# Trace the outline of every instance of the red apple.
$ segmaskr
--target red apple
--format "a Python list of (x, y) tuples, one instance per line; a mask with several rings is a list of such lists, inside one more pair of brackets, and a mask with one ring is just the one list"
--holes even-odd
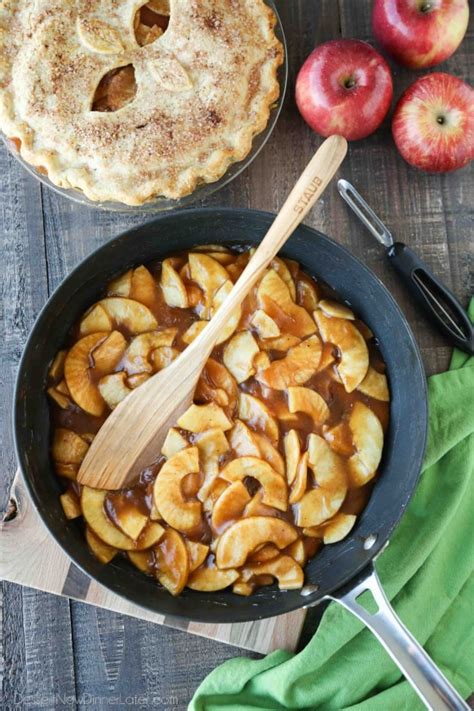
[(296, 99), (299, 110), (305, 120), (315, 131), (323, 136), (334, 134), (342, 135), (348, 140), (356, 140), (364, 138), (374, 132), (382, 122), (389, 109), (393, 94), (393, 87), (391, 73), (388, 65), (381, 55), (367, 43), (359, 40), (342, 39), (327, 42), (317, 47), (306, 60), (298, 75), (296, 85)]
[(445, 172), (458, 169), (468, 164), (474, 157), (474, 89), (466, 83), (454, 76), (446, 73), (432, 73), (420, 78), (406, 90), (399, 100), (394, 113), (392, 128), (394, 139), (398, 149), (405, 160), (413, 166), (432, 172)]
[(372, 19), (373, 33), (380, 45), (400, 64), (413, 68), (426, 68), (441, 63), (453, 54), (461, 43), (467, 28), (469, 16), (468, 0), (375, 0), (373, 8)]

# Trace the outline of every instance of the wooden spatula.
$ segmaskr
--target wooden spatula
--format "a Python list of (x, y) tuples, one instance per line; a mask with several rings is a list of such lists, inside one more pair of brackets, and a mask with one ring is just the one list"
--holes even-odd
[(132, 483), (144, 468), (156, 461), (169, 428), (174, 425), (179, 417), (192, 403), (194, 391), (203, 368), (224, 326), (232, 313), (262, 276), (265, 270), (323, 192), (346, 155), (347, 143), (343, 137), (332, 136), (325, 140), (302, 174), (269, 230), (225, 301), (201, 333), (174, 362), (156, 374), (124, 399), (110, 415), (95, 438), (79, 470), (78, 482), (91, 487), (113, 490), (122, 488)]

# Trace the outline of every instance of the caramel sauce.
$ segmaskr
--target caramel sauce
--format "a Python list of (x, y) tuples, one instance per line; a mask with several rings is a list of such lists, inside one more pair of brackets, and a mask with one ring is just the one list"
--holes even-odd
[[(286, 392), (268, 388), (252, 377), (239, 385), (238, 390), (261, 399), (278, 422), (280, 434), (277, 449), (284, 458), (284, 435), (291, 429), (297, 429), (302, 451), (306, 451), (309, 434), (315, 433), (327, 437), (336, 452), (344, 458), (350, 457), (354, 451), (350, 429), (347, 423), (355, 403), (362, 402), (375, 412), (386, 432), (389, 421), (389, 403), (372, 399), (357, 390), (347, 393), (337, 374), (339, 355), (335, 347), (329, 343), (323, 346), (323, 358), (334, 358), (334, 362), (304, 383), (304, 387), (313, 389), (323, 397), (329, 409), (329, 416), (323, 425), (315, 424), (309, 415), (299, 412), (287, 420), (279, 419), (283, 413), (289, 414)], [(136, 485), (118, 492), (108, 493), (105, 503), (105, 511), (111, 522), (119, 528), (117, 521), (133, 508), (148, 516), (152, 508), (152, 496), (153, 484), (165, 460), (158, 452), (156, 462), (142, 472)], [(161, 288), (157, 286), (153, 299), (147, 305), (157, 321), (159, 329), (177, 328), (177, 335), (173, 346), (182, 352), (186, 346), (181, 337), (192, 324), (201, 318), (192, 307), (185, 309), (171, 307), (166, 304)], [(52, 425), (69, 429), (79, 434), (96, 434), (110, 413), (108, 408), (102, 417), (92, 417), (73, 403), (66, 411), (51, 401)], [(276, 516), (295, 525), (298, 504), (288, 506), (288, 510), (283, 512), (262, 503), (260, 483), (255, 479), (249, 476), (243, 481), (250, 496), (257, 497), (251, 504), (251, 515)], [(182, 535), (190, 540), (208, 544), (227, 527), (247, 514), (247, 505), (240, 515), (229, 519), (218, 530), (212, 531), (210, 514), (203, 511), (200, 525), (194, 530)], [(366, 506), (374, 484), (375, 478), (361, 488), (349, 488), (340, 512), (358, 515)], [(215, 401), (223, 387), (218, 376), (205, 368), (196, 393), (196, 402), (202, 403)], [(282, 333), (298, 335), (298, 323), (271, 299), (265, 299), (265, 310), (279, 325)], [(187, 251), (172, 258), (176, 270), (180, 270), (191, 304), (204, 297), (201, 290), (192, 280), (187, 267)], [(316, 281), (300, 270), (296, 262), (288, 261), (287, 265), (298, 286), (302, 283), (310, 284), (315, 290), (318, 298), (334, 299), (334, 292), (324, 284)], [(362, 321), (355, 320), (354, 324), (367, 338), (370, 364), (377, 372), (384, 373), (385, 367), (376, 340)], [(182, 481), (181, 490), (185, 500), (197, 501), (197, 494), (204, 481), (204, 472), (186, 475)], [(257, 307), (257, 291), (255, 287), (243, 303), (239, 329), (248, 328), (257, 337), (251, 321)], [(173, 546), (165, 543), (159, 544), (161, 564), (173, 570)], [(248, 261), (247, 254), (239, 254), (229, 270), (234, 282)], [(302, 537), (307, 557), (313, 557), (322, 545), (320, 539)], [(96, 385), (104, 373), (98, 373), (91, 354), (88, 378)], [(158, 284), (161, 272), (161, 262), (155, 262), (146, 266)], [(80, 338), (79, 322), (71, 331), (65, 347), (70, 347)], [(264, 435), (264, 423), (257, 418), (246, 423), (253, 431)], [(121, 332), (129, 344), (134, 335), (122, 324), (114, 323), (113, 328)], [(219, 458), (219, 470), (238, 455), (230, 450)], [(214, 349), (211, 357), (222, 365), (225, 344)], [(285, 357), (286, 352), (269, 350), (268, 355), (271, 361)], [(236, 419), (235, 403), (230, 402), (224, 409), (232, 419)], [(214, 555), (210, 552), (204, 565), (211, 567), (215, 566)], [(314, 488), (315, 482), (309, 470), (306, 490)], [(181, 435), (194, 444), (193, 435), (177, 428)], [(124, 369), (123, 357), (113, 371), (118, 373)], [(150, 573), (156, 566), (156, 556), (150, 556)], [(76, 494), (80, 495), (80, 486), (74, 481), (72, 487)], [(298, 303), (303, 303), (298, 294)], [(168, 524), (159, 521), (166, 528)]]

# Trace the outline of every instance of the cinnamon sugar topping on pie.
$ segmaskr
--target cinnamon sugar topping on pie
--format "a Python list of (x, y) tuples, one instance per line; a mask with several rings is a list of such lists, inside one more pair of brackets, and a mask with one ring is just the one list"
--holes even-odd
[(150, 0), (146, 3), (135, 0), (90, 0), (74, 3), (64, 0), (3, 0), (0, 33), (0, 129), (20, 147), (22, 157), (34, 166), (43, 166), (52, 182), (61, 187), (81, 189), (90, 200), (113, 200), (136, 206), (159, 195), (176, 199), (192, 192), (199, 183), (219, 180), (232, 162), (242, 160), (250, 151), (253, 138), (267, 126), (271, 106), (280, 94), (276, 71), (283, 60), (283, 50), (274, 33), (275, 17), (263, 0)]

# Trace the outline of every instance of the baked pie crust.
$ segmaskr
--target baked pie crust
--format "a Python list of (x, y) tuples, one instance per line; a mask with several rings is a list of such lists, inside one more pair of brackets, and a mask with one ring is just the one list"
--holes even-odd
[[(200, 182), (216, 182), (233, 162), (242, 160), (250, 152), (253, 138), (267, 126), (271, 107), (280, 94), (276, 71), (283, 61), (283, 48), (274, 33), (275, 15), (263, 0), (137, 0), (34, 0), (3, 0), (0, 12), (0, 129), (20, 147), (21, 156), (29, 163), (46, 172), (51, 182), (63, 188), (79, 188), (93, 201), (118, 201), (134, 206), (158, 196), (176, 199), (192, 192)], [(158, 12), (160, 23), (143, 25), (138, 14), (146, 3), (147, 18)]]

